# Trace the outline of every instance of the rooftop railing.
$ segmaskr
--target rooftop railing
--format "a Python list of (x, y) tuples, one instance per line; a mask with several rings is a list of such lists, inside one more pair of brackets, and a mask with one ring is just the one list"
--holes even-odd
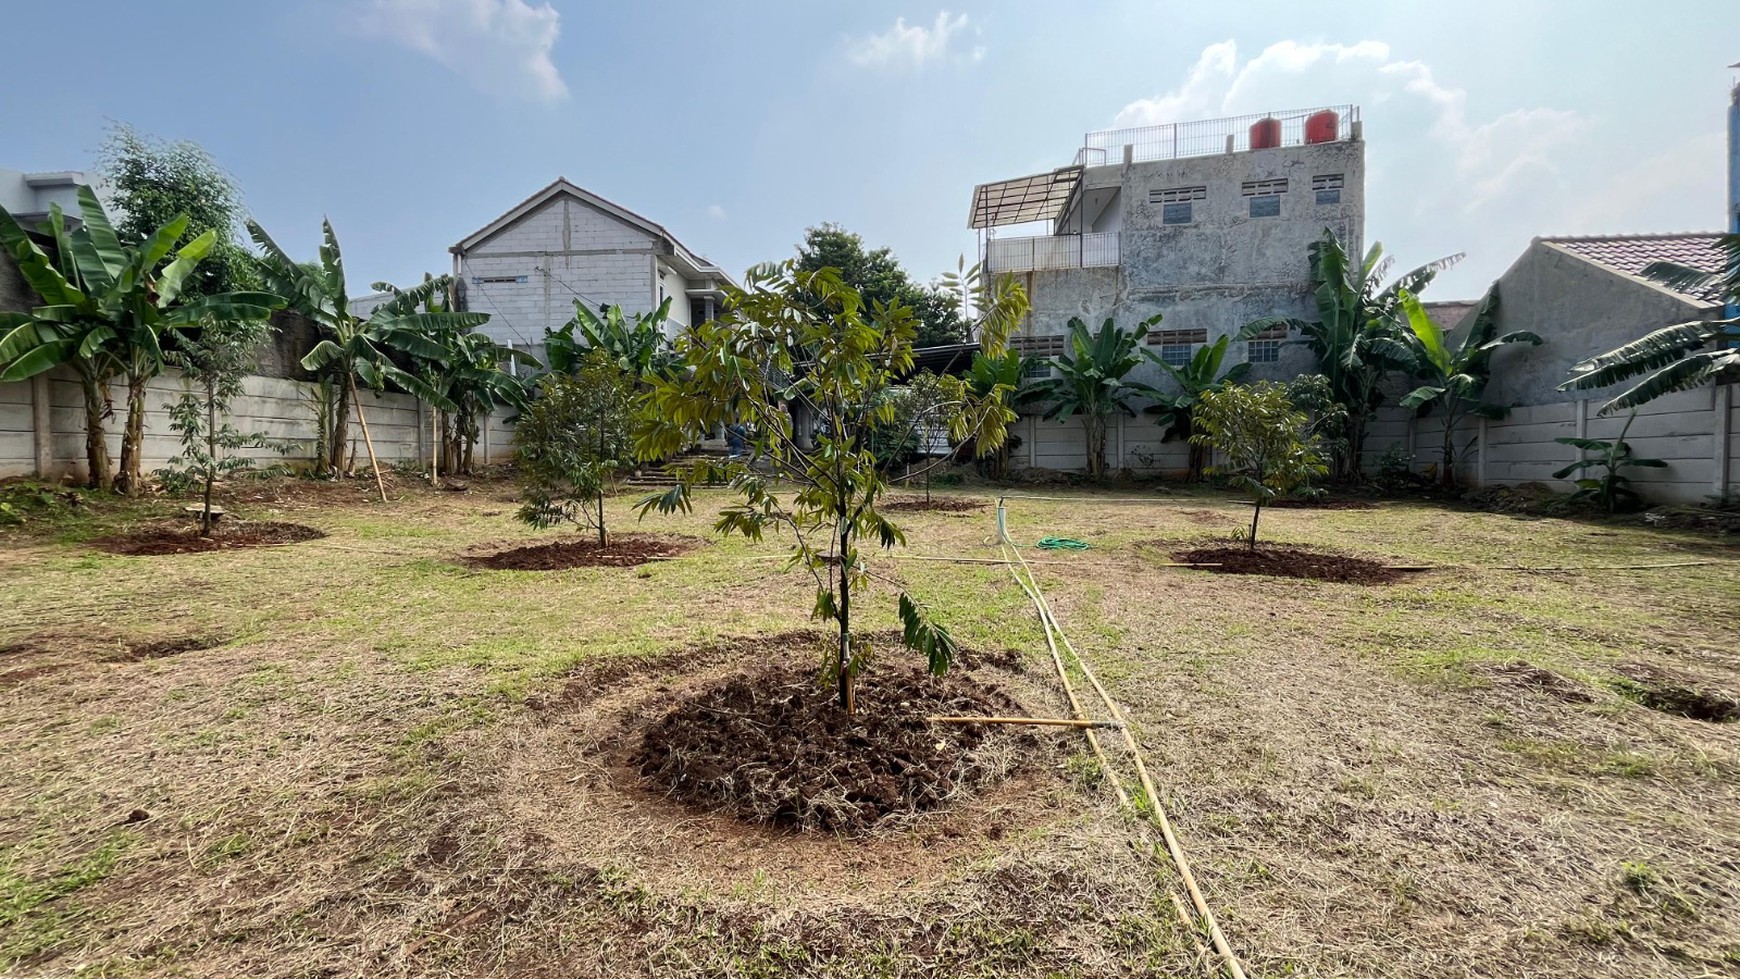
[(1120, 262), (1120, 235), (1115, 232), (1092, 234), (1072, 234), (992, 239), (987, 243), (985, 260), (988, 270), (994, 272), (1016, 272), (1114, 266)]
[(1338, 119), (1333, 139), (1320, 141), (1345, 141), (1354, 138), (1354, 128), (1359, 119), (1358, 105), (1342, 105), (1281, 111), (1173, 124), (1100, 131), (1087, 133), (1074, 161), (1076, 165), (1097, 166), (1124, 162), (1125, 147), (1130, 147), (1132, 162), (1155, 161), (1247, 151), (1251, 149), (1250, 132), (1252, 124), (1271, 117), (1281, 123), (1280, 146), (1306, 145), (1306, 119), (1323, 111), (1334, 112)]

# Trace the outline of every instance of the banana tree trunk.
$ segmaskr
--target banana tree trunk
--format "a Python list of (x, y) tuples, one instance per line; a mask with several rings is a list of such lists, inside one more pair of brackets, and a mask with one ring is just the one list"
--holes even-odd
[(1096, 479), (1103, 477), (1105, 466), (1106, 425), (1104, 416), (1082, 415), (1087, 454), (1087, 472), (1090, 477)]
[(329, 456), (324, 461), (329, 475), (335, 478), (343, 475), (347, 468), (346, 462), (348, 439), (348, 416), (350, 409), (351, 392), (354, 386), (354, 380), (347, 374), (344, 383), (339, 385), (336, 403), (331, 420), (331, 426), (327, 448)]
[(142, 454), (148, 378), (129, 373), (128, 380), (127, 412), (118, 467), (114, 479), (114, 488), (117, 493), (130, 496), (138, 495), (143, 490), (142, 469)]
[(109, 392), (107, 383), (95, 376), (81, 375), (81, 385), (84, 396), (87, 469), (87, 486), (92, 489), (98, 489), (108, 486), (111, 481), (111, 466), (106, 443), (105, 417), (108, 413)]

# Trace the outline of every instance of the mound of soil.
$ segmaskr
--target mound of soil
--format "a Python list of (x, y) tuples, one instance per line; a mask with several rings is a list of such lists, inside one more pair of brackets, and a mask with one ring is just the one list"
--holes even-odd
[(295, 523), (260, 521), (218, 523), (210, 537), (200, 537), (197, 529), (178, 525), (166, 525), (93, 541), (94, 546), (111, 553), (134, 556), (197, 553), (238, 548), (282, 545), (324, 538), (327, 534), (316, 529)]
[(886, 512), (969, 512), (981, 510), (987, 505), (987, 501), (957, 498), (934, 497), (928, 501), (922, 498), (901, 498), (881, 505), (880, 509)]
[(548, 571), (584, 567), (633, 567), (650, 561), (675, 557), (694, 549), (702, 542), (693, 537), (631, 533), (611, 535), (607, 546), (600, 548), (595, 536), (576, 538), (545, 544), (521, 547), (468, 558), (473, 566), (494, 570)]
[(1035, 738), (999, 726), (931, 723), (927, 715), (1020, 714), (1018, 704), (995, 687), (979, 685), (955, 672), (938, 679), (908, 664), (883, 661), (858, 679), (855, 714), (847, 716), (818, 684), (813, 666), (788, 664), (727, 680), (696, 692), (646, 728), (632, 762), (643, 776), (682, 801), (712, 811), (723, 811), (753, 821), (858, 835), (943, 807), (974, 790), (1007, 777)]
[(1691, 676), (1643, 664), (1625, 664), (1616, 668), (1622, 677), (1622, 692), (1649, 709), (1702, 721), (1724, 723), (1740, 721), (1740, 698)]
[(1357, 584), (1384, 584), (1396, 582), (1406, 573), (1366, 559), (1343, 555), (1260, 544), (1254, 549), (1242, 545), (1194, 549), (1176, 552), (1173, 556), (1180, 562), (1215, 565), (1200, 569), (1222, 574), (1253, 574)]
[(1590, 691), (1580, 683), (1552, 671), (1519, 661), (1476, 666), (1474, 671), (1487, 677), (1494, 685), (1519, 689), (1541, 694), (1570, 703), (1591, 703), (1594, 699)]

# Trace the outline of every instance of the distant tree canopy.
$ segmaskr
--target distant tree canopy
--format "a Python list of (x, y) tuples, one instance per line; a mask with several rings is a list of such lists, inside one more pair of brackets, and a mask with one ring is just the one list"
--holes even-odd
[(915, 346), (919, 348), (959, 343), (966, 339), (966, 331), (955, 296), (913, 281), (889, 248), (867, 249), (863, 237), (831, 222), (807, 230), (798, 251), (797, 269), (808, 274), (827, 266), (839, 269), (843, 281), (861, 294), (867, 306), (876, 302), (887, 304), (897, 301), (913, 310), (918, 319)]
[(216, 242), (188, 280), (186, 291), (193, 295), (208, 295), (259, 288), (260, 278), (247, 250), (237, 243), (238, 226), (244, 215), (240, 192), (233, 180), (199, 144), (189, 141), (165, 142), (119, 122), (111, 127), (98, 155), (98, 170), (108, 186), (108, 200), (120, 214), (115, 229), (122, 241), (136, 244), (181, 213), (190, 218), (179, 246), (209, 230), (216, 232)]

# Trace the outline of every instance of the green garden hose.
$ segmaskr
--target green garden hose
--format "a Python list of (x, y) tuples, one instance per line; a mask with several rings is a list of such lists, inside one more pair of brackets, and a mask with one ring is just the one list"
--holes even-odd
[(1071, 538), (1050, 536), (1044, 538), (1037, 542), (1036, 546), (1041, 549), (1050, 550), (1087, 550), (1090, 545), (1083, 541)]

